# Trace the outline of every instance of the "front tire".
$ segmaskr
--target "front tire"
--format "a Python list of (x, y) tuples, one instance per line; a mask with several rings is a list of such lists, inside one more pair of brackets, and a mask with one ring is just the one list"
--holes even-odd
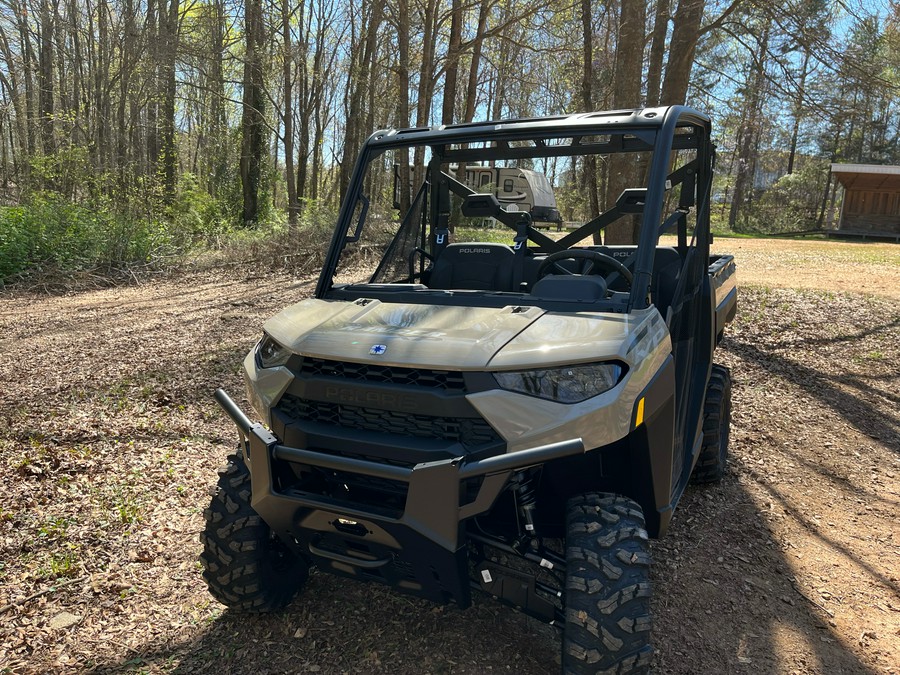
[(588, 493), (571, 499), (567, 506), (566, 562), (566, 604), (563, 640), (562, 667), (564, 675), (640, 675), (648, 672), (653, 650), (650, 644), (650, 596), (648, 536), (641, 507), (629, 498), (595, 493)]
[(203, 576), (212, 595), (229, 608), (246, 613), (265, 613), (280, 610), (289, 604), (308, 577), (308, 565), (291, 551), (275, 536), (250, 504), (251, 492), (250, 474), (241, 455), (229, 455), (227, 464), (219, 471), (219, 481), (209, 507), (204, 512), (206, 527), (200, 538), (204, 548), (200, 558), (204, 568)]

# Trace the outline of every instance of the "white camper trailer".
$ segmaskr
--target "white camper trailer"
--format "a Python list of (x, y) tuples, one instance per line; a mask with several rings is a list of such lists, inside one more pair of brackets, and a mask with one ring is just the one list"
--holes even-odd
[(554, 225), (560, 230), (562, 222), (550, 181), (544, 174), (532, 170), (515, 168), (494, 168), (487, 166), (468, 165), (466, 169), (466, 184), (476, 191), (494, 194), (506, 211), (522, 211), (529, 212), (536, 226)]

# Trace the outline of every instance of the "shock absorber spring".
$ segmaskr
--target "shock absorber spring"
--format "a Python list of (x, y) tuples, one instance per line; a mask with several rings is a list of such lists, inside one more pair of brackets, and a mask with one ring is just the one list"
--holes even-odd
[(530, 540), (532, 546), (538, 543), (535, 525), (535, 513), (537, 506), (536, 494), (537, 489), (532, 471), (519, 471), (514, 475), (513, 480), (517, 505), (520, 516), (524, 522), (524, 531), (520, 540), (523, 544), (526, 540)]

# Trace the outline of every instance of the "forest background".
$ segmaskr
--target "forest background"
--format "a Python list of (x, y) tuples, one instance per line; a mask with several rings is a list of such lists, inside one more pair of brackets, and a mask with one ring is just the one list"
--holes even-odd
[[(78, 272), (112, 275), (159, 268), (209, 251), (284, 260), (310, 257), (326, 241), (361, 142), (375, 129), (686, 103), (712, 115), (719, 155), (711, 211), (717, 232), (768, 233), (819, 227), (831, 217), (839, 194), (829, 177), (830, 162), (892, 164), (900, 161), (900, 6), (889, 0), (609, 0), (167, 0), (0, 0), (0, 285), (29, 276)], [(582, 175), (557, 188), (560, 210), (571, 220), (613, 191), (604, 165), (585, 164)]]

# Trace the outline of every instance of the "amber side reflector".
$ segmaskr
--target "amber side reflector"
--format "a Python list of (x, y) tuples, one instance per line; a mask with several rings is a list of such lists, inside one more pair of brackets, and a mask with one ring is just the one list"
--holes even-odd
[(643, 423), (644, 413), (644, 407), (645, 399), (641, 398), (638, 402), (635, 423), (635, 427), (639, 426)]

